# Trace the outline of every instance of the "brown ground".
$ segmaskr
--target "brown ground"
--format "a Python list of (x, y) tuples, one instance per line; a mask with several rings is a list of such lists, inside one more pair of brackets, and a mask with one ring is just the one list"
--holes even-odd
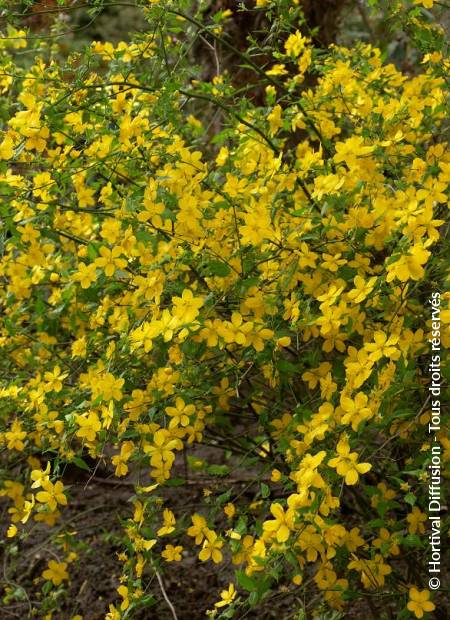
[[(63, 475), (64, 482), (70, 489), (69, 506), (63, 510), (63, 517), (57, 527), (73, 534), (79, 558), (69, 567), (70, 581), (56, 600), (52, 620), (70, 620), (78, 613), (86, 620), (103, 620), (109, 603), (121, 601), (116, 590), (123, 565), (116, 556), (122, 549), (120, 541), (123, 532), (120, 520), (131, 517), (133, 509), (128, 499), (134, 492), (131, 478), (117, 480), (109, 473), (98, 469), (95, 476), (76, 468), (68, 468)], [(62, 559), (63, 553), (51, 540), (55, 530), (29, 521), (30, 536), (20, 543), (16, 555), (3, 555), (4, 547), (0, 544), (0, 620), (36, 618), (44, 618), (46, 610), (42, 608), (42, 573), (51, 557)], [(185, 555), (180, 563), (165, 564), (164, 586), (180, 620), (201, 620), (218, 599), (219, 593), (234, 578), (228, 563), (216, 565), (199, 561), (189, 538), (178, 543), (185, 544)], [(295, 587), (279, 585), (278, 592), (253, 610), (243, 609), (235, 618), (242, 620), (301, 620), (302, 600), (295, 595)], [(200, 510), (205, 501), (202, 488), (207, 487), (219, 494), (224, 491), (219, 479), (206, 481), (190, 477), (190, 485), (164, 489), (166, 504), (178, 516), (187, 510), (191, 513)], [(324, 613), (310, 620), (334, 620), (350, 618), (357, 620), (392, 620), (397, 618), (402, 604), (394, 599), (380, 605), (369, 607), (370, 596), (365, 599), (358, 599), (344, 615)], [(156, 605), (134, 612), (129, 616), (130, 620), (173, 620), (173, 615), (163, 597), (155, 575), (147, 568), (144, 572), (145, 594), (154, 594)], [(11, 503), (0, 497), (1, 531), (2, 539), (8, 522), (7, 509)], [(251, 482), (235, 482), (235, 490), (243, 490), (242, 500), (248, 503), (253, 494)], [(437, 620), (449, 619), (443, 592), (440, 603), (433, 617)], [(16, 592), (9, 602), (1, 602), (6, 587)], [(178, 470), (175, 475), (184, 476), (184, 464), (181, 458), (176, 466)], [(149, 485), (150, 479), (146, 476), (141, 483)], [(251, 477), (251, 472), (247, 472), (247, 479)]]

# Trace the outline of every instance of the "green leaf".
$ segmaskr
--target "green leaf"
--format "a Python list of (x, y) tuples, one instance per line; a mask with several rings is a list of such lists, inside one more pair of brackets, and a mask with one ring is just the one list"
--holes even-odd
[(103, 394), (99, 394), (94, 400), (94, 401), (91, 402), (91, 406), (94, 407), (95, 407), (103, 401)]
[(250, 592), (256, 592), (257, 588), (257, 582), (245, 573), (241, 571), (237, 571), (236, 574), (237, 581), (240, 586), (246, 590)]
[(220, 277), (224, 277), (228, 276), (231, 272), (231, 268), (227, 264), (222, 261), (218, 260), (213, 260), (207, 264), (207, 269), (210, 274)]
[(414, 506), (416, 502), (416, 497), (413, 493), (409, 492), (404, 498), (404, 501), (409, 504), (409, 505)]
[(92, 243), (89, 243), (87, 247), (87, 249), (88, 257), (89, 257), (91, 261), (93, 261), (98, 257), (98, 253), (95, 247)]
[(239, 533), (241, 534), (241, 535), (245, 533), (247, 528), (247, 516), (243, 516), (239, 517), (238, 521), (234, 529)]
[(42, 591), (45, 595), (49, 593), (53, 586), (52, 582), (50, 581), (46, 581), (43, 586), (42, 589)]
[(267, 498), (270, 494), (270, 490), (267, 484), (263, 483), (261, 483), (261, 495), (263, 498)]
[(288, 361), (289, 360), (280, 359), (277, 363), (277, 367), (280, 372), (288, 374), (297, 374), (299, 370), (297, 365), (295, 365)]
[(175, 487), (182, 486), (186, 484), (186, 480), (181, 478), (171, 478), (165, 482), (165, 486), (171, 487)]
[(35, 313), (41, 316), (45, 313), (46, 307), (44, 302), (41, 296), (38, 296), (36, 300), (34, 305), (34, 309)]
[(231, 495), (231, 491), (229, 489), (228, 491), (220, 495), (217, 499), (218, 506), (219, 505), (221, 505), (230, 500)]
[(87, 464), (81, 457), (76, 456), (71, 459), (71, 462), (81, 469), (88, 471), (90, 471), (90, 467)]
[(156, 604), (156, 599), (153, 595), (149, 594), (139, 599), (139, 607), (148, 607), (152, 606)]
[(264, 595), (270, 590), (272, 583), (272, 579), (268, 576), (258, 581), (258, 592), (259, 598), (263, 598)]
[(209, 465), (207, 468), (207, 472), (211, 474), (211, 475), (220, 476), (224, 476), (230, 473), (230, 467), (226, 465), (212, 464), (214, 465)]
[(401, 544), (408, 547), (420, 547), (422, 542), (420, 537), (418, 535), (414, 534), (410, 534), (406, 536), (401, 540)]

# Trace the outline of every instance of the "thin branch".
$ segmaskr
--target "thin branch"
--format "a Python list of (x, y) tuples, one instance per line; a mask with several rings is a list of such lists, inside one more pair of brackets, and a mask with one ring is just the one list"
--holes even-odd
[(176, 611), (167, 594), (161, 576), (157, 570), (155, 570), (155, 573), (162, 593), (164, 598), (168, 605), (171, 611), (174, 620), (178, 620), (177, 616)]
[(190, 98), (194, 98), (206, 101), (213, 104), (217, 106), (223, 110), (228, 114), (236, 118), (240, 122), (260, 135), (264, 140), (277, 155), (280, 153), (279, 148), (267, 137), (263, 131), (248, 121), (244, 119), (238, 114), (216, 99), (211, 98), (206, 95), (195, 93), (179, 89), (180, 94)]

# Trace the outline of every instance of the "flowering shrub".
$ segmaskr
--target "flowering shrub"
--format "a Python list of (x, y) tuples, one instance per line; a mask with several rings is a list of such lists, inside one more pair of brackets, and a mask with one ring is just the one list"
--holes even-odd
[[(120, 559), (123, 567), (115, 600), (106, 601), (108, 620), (137, 617), (140, 609), (174, 607), (160, 577), (187, 556), (221, 569), (223, 577), (209, 616), (220, 618), (240, 617), (282, 592), (293, 596), (291, 612), (322, 618), (375, 615), (394, 608), (400, 617), (422, 617), (435, 609), (426, 579), (426, 516), (432, 398), (428, 388), (432, 299), (439, 304), (443, 347), (449, 345), (450, 295), (445, 292), (450, 158), (446, 143), (449, 63), (441, 49), (427, 48), (416, 75), (402, 73), (371, 44), (317, 49), (303, 25), (297, 2), (256, 2), (277, 38), (263, 67), (251, 53), (233, 49), (255, 73), (264, 101), (259, 105), (221, 69), (211, 81), (201, 81), (189, 61), (190, 40), (200, 32), (209, 45), (233, 46), (226, 32), (228, 12), (217, 13), (210, 21), (177, 2), (143, 7), (152, 28), (126, 43), (93, 42), (88, 50), (63, 57), (56, 38), (46, 42), (10, 26), (2, 38), (0, 172), (3, 229), (0, 274), (1, 331), (0, 424), (3, 476), (0, 493), (8, 503), (4, 551), (11, 564), (29, 537), (45, 526), (55, 549), (34, 587), (43, 589), (30, 614), (49, 618), (58, 611), (70, 574), (81, 555), (65, 517), (74, 490), (64, 474), (69, 464), (93, 477), (100, 465), (129, 486), (130, 509), (122, 529)], [(205, 486), (203, 505), (175, 511), (165, 490), (192, 484)], [(407, 16), (439, 43), (439, 36), (416, 6)], [(443, 430), (438, 433), (443, 471), (449, 459), (450, 442)], [(159, 601), (145, 591), (155, 575), (162, 586)], [(6, 580), (3, 593), (5, 605), (19, 595)], [(221, 128), (211, 137), (212, 114), (220, 114)], [(18, 52), (31, 51), (25, 63)]]

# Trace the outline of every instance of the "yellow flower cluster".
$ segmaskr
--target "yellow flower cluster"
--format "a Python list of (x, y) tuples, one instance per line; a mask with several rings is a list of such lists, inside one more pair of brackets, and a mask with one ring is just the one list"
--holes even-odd
[[(116, 478), (140, 470), (140, 481), (129, 491), (135, 514), (124, 524), (123, 576), (107, 618), (122, 618), (144, 596), (143, 575), (192, 555), (196, 560), (235, 567), (237, 584), (226, 582), (211, 614), (242, 604), (238, 586), (256, 600), (284, 574), (295, 589), (314, 587), (328, 607), (342, 612), (350, 592), (396, 590), (392, 557), (419, 549), (426, 519), (422, 495), (412, 499), (408, 486), (429, 476), (422, 445), (428, 440), (427, 372), (422, 358), (428, 350), (430, 288), (439, 291), (442, 350), (450, 344), (450, 293), (444, 290), (447, 206), (450, 183), (450, 153), (445, 147), (447, 82), (437, 66), (427, 65), (419, 75), (405, 75), (370, 45), (331, 48), (316, 61), (312, 41), (297, 30), (289, 34), (263, 77), (268, 103), (231, 113), (233, 124), (213, 158), (199, 141), (204, 129), (186, 111), (191, 96), (206, 99), (226, 88), (226, 75), (192, 92), (174, 86), (169, 99), (165, 85), (151, 83), (147, 67), (158, 61), (158, 41), (149, 34), (132, 44), (92, 43), (90, 70), (68, 86), (55, 49), (44, 45), (29, 68), (16, 67), (17, 79), (0, 85), (11, 105), (1, 105), (0, 166), (1, 215), (5, 223), (0, 264), (0, 445), (6, 456), (0, 494), (8, 500), (9, 539), (25, 535), (31, 523), (60, 524), (72, 492), (60, 462), (87, 469), (87, 459), (105, 460)], [(205, 484), (205, 511), (171, 509), (164, 495), (165, 485), (190, 483), (189, 475)], [(59, 588), (69, 579), (69, 554), (61, 561), (50, 560), (41, 577)], [(411, 587), (406, 608), (418, 618), (435, 609), (428, 592)], [(315, 72), (314, 85), (297, 92), (311, 66)], [(441, 432), (442, 465), (449, 461), (450, 445)], [(1, 40), (4, 68), (14, 60)], [(253, 499), (235, 487), (244, 480)]]

